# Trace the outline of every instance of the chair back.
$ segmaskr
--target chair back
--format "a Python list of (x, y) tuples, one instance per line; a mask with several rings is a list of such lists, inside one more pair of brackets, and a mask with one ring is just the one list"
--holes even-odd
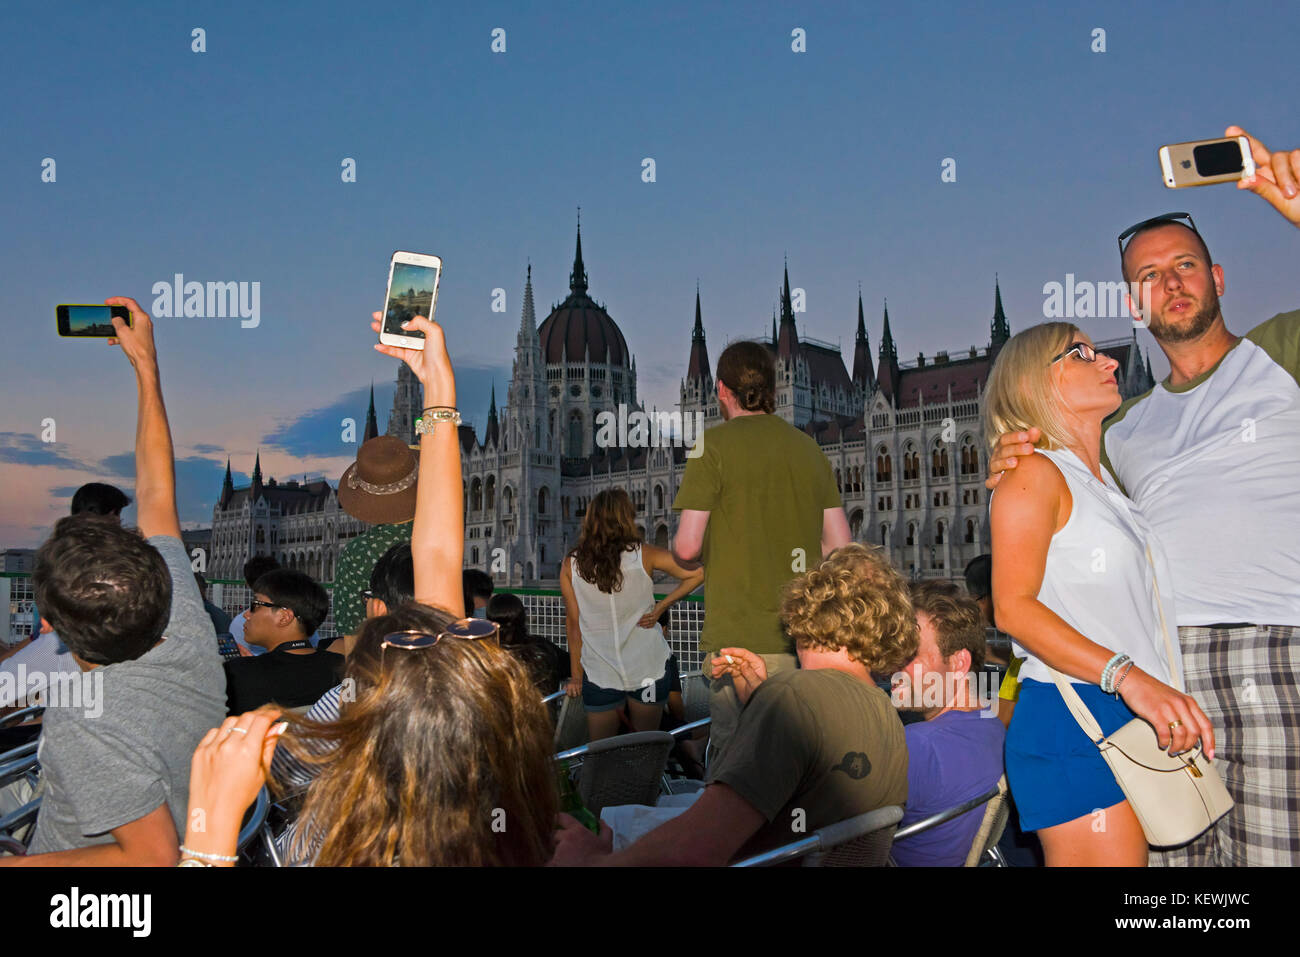
[(578, 759), (582, 762), (577, 792), (585, 808), (598, 817), (604, 807), (633, 804), (654, 806), (661, 791), (662, 779), (674, 741), (672, 735), (661, 731), (646, 731), (606, 738), (558, 755), (557, 759)]
[(989, 799), (980, 827), (973, 841), (965, 862), (965, 867), (977, 867), (1000, 841), (1010, 814), (1010, 805), (1008, 799), (1008, 783), (1004, 773), (998, 781), (996, 795)]
[(0, 729), (14, 727), (39, 718), (45, 710), (44, 706), (37, 706), (27, 707), (0, 717)]
[(903, 806), (889, 805), (824, 827), (803, 839), (734, 863), (733, 867), (754, 867), (769, 866), (803, 858), (803, 866), (878, 867), (886, 865), (895, 830), (903, 815)]
[(561, 702), (555, 730), (554, 747), (556, 752), (564, 752), (585, 744), (588, 739), (588, 727), (581, 697), (566, 697)]
[(710, 697), (709, 682), (702, 671), (696, 671), (681, 675), (682, 694), (684, 710), (684, 723), (691, 723), (710, 716)]
[(259, 791), (252, 806), (245, 816), (244, 822), (240, 829), (237, 840), (237, 846), (239, 853), (247, 850), (254, 839), (258, 837), (267, 821), (271, 803), (268, 789), (264, 785)]

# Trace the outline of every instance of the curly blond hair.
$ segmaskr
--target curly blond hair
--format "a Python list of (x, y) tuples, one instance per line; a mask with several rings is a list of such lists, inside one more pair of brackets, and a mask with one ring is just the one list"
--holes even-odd
[(856, 543), (837, 548), (818, 566), (784, 586), (780, 614), (787, 632), (800, 649), (823, 651), (846, 650), (850, 658), (864, 665), (871, 673), (887, 675), (900, 670), (916, 655), (919, 644), (919, 632), (906, 581), (876, 549)]

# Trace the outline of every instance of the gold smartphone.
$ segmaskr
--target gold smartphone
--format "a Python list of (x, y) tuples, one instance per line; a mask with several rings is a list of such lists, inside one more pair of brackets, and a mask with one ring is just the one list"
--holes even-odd
[(1240, 136), (1173, 144), (1162, 146), (1158, 154), (1165, 186), (1169, 188), (1181, 188), (1236, 181), (1254, 175), (1255, 168), (1248, 137)]

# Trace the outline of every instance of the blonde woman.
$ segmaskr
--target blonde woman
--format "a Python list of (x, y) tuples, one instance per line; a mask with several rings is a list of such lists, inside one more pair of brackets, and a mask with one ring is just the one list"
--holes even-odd
[(1106, 735), (1138, 716), (1153, 726), (1161, 746), (1180, 753), (1200, 742), (1213, 758), (1213, 727), (1194, 699), (1170, 686), (1182, 683), (1178, 638), (1164, 622), (1174, 622), (1169, 566), (1149, 525), (1100, 462), (1101, 422), (1121, 404), (1114, 359), (1096, 352), (1089, 337), (1069, 323), (1043, 323), (1014, 336), (1000, 351), (986, 389), (986, 435), (992, 447), (1003, 433), (1040, 430), (1037, 451), (1004, 476), (990, 502), (995, 616), (1000, 628), (1012, 635), (1026, 660), (1020, 671), (1022, 686), (1006, 742), (1007, 775), (1025, 830), (1037, 830), (1049, 866), (1146, 866), (1148, 846), (1140, 824), (1102, 757), (1067, 709), (1051, 670), (1070, 680)]

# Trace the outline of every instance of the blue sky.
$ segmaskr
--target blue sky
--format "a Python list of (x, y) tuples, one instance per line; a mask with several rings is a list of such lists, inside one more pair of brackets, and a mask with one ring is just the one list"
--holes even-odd
[[(927, 5), (920, 9), (854, 4), (391, 4), (379, 15), (356, 3), (4, 4), (7, 63), (0, 84), (7, 110), (0, 268), (11, 314), (0, 364), (5, 400), (0, 409), (0, 547), (36, 544), (67, 506), (66, 490), (96, 478), (131, 485), (134, 383), (124, 358), (101, 343), (58, 339), (53, 306), (131, 294), (148, 308), (156, 281), (260, 282), (260, 325), (244, 329), (238, 319), (158, 319), (164, 387), (176, 439), (183, 521), (207, 524), (228, 454), (245, 477), (259, 448), (268, 476), (339, 475), (356, 450), (340, 441), (342, 417), (363, 418), (370, 381), (384, 426), (396, 365), (373, 351), (368, 315), (381, 307), (391, 251), (434, 252), (446, 261), (438, 307), (459, 373), (461, 409), (482, 431), (491, 384), (505, 393), (527, 264), (531, 258), (539, 321), (566, 294), (578, 205), (592, 295), (606, 304), (637, 358), (641, 398), (668, 406), (686, 366), (697, 279), (712, 358), (727, 339), (768, 330), (784, 257), (808, 301), (798, 331), (843, 345), (850, 360), (860, 282), (874, 350), (885, 297), (902, 358), (986, 343), (996, 271), (1013, 332), (1042, 320), (1045, 282), (1117, 280), (1114, 235), (1139, 218), (1174, 209), (1191, 211), (1228, 276), (1224, 313), (1235, 332), (1300, 304), (1293, 273), (1300, 237), (1257, 199), (1224, 186), (1173, 193), (1162, 186), (1155, 157), (1160, 144), (1215, 136), (1236, 122), (1277, 148), (1300, 146), (1300, 116), (1293, 106), (1294, 14), (1280, 3), (1227, 14), (1221, 4)], [(1095, 338), (1129, 334), (1126, 319), (1082, 323)], [(1159, 375), (1168, 367), (1147, 334), (1138, 333)], [(944, 158), (956, 160), (956, 182), (940, 182)], [(1093, 29), (1106, 29), (1106, 52), (1091, 52)], [(791, 51), (793, 29), (806, 30), (806, 53)], [(356, 160), (356, 183), (341, 181), (344, 158)], [(491, 311), (494, 288), (506, 290), (506, 313)], [(44, 158), (56, 160), (56, 182), (41, 182)], [(205, 30), (206, 53), (192, 52), (192, 29)], [(496, 27), (506, 30), (506, 52), (491, 52)], [(655, 160), (655, 183), (642, 182), (643, 159)], [(42, 442), (45, 419), (55, 420), (57, 440)]]

